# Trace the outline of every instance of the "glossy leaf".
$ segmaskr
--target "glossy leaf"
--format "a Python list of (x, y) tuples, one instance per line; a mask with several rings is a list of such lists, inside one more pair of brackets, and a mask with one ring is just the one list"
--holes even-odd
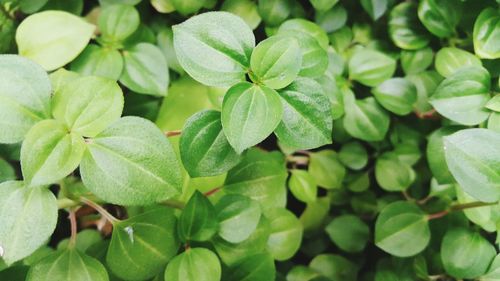
[(167, 280), (203, 281), (217, 281), (221, 280), (221, 265), (217, 256), (209, 250), (204, 248), (193, 248), (185, 251), (170, 261), (166, 269), (164, 278)]
[(252, 233), (256, 230), (261, 217), (261, 208), (257, 202), (245, 196), (234, 194), (228, 194), (220, 199), (215, 206), (215, 208), (219, 225), (218, 235), (230, 243), (239, 243), (249, 238)]
[(257, 28), (261, 22), (261, 17), (258, 12), (257, 8), (257, 4), (253, 1), (249, 0), (227, 0), (222, 3), (221, 10), (229, 12), (237, 15), (241, 17), (249, 26), (253, 30)]
[(390, 14), (389, 21), (389, 35), (395, 45), (403, 49), (410, 50), (416, 50), (424, 47), (428, 45), (430, 40), (419, 20), (417, 16), (417, 5), (410, 2), (402, 2), (393, 8)]
[(481, 67), (482, 65), (481, 61), (473, 54), (458, 48), (453, 48), (447, 47), (439, 50), (436, 55), (435, 62), (435, 67), (439, 74), (445, 77), (448, 77), (455, 73), (458, 70), (464, 67), (470, 66), (474, 66)]
[(412, 184), (416, 177), (415, 173), (410, 166), (400, 160), (395, 153), (388, 152), (379, 156), (376, 162), (375, 167), (375, 176), (378, 184), (384, 189), (388, 191), (401, 191), (406, 189)]
[(363, 49), (355, 52), (349, 62), (349, 74), (350, 78), (361, 83), (361, 84), (372, 87), (376, 86), (392, 76), (396, 69), (396, 61), (390, 57), (380, 52), (367, 49)]
[(462, 2), (455, 0), (444, 0), (439, 1), (433, 0), (424, 0), (419, 2), (418, 13), (419, 19), (428, 30), (435, 35), (441, 38), (454, 36), (456, 33), (455, 29), (461, 18), (462, 14)]
[(443, 138), (456, 132), (461, 129), (459, 126), (450, 126), (441, 128), (433, 132), (429, 137), (426, 154), (429, 167), (433, 175), (440, 184), (444, 184), (453, 183), (454, 179), (448, 168), (445, 157), (445, 152)]
[(401, 64), (404, 71), (407, 75), (415, 74), (420, 73), (424, 71), (432, 64), (434, 57), (433, 50), (429, 47), (425, 47), (420, 49), (414, 50), (403, 50), (401, 53)]
[(123, 68), (123, 59), (120, 53), (116, 50), (103, 48), (93, 44), (89, 44), (85, 49), (71, 64), (71, 70), (84, 75), (94, 75), (116, 80), (120, 78)]
[(98, 25), (105, 42), (116, 43), (120, 42), (124, 40), (135, 32), (139, 26), (140, 20), (138, 11), (131, 5), (120, 4), (118, 5), (110, 5), (103, 8), (99, 16)]
[(276, 271), (273, 258), (269, 254), (265, 253), (261, 253), (247, 258), (243, 260), (239, 263), (230, 269), (226, 280), (234, 280), (257, 281), (275, 281)]
[(341, 215), (333, 220), (326, 226), (325, 230), (329, 236), (332, 241), (336, 245), (341, 249), (347, 252), (353, 252), (351, 253), (361, 252), (365, 247), (367, 243), (369, 238), (370, 232), (368, 225), (355, 215)]
[(270, 220), (271, 230), (267, 243), (267, 248), (273, 258), (280, 261), (290, 259), (298, 250), (301, 244), (303, 232), (302, 224), (294, 214), (287, 210), (282, 208), (275, 208), (266, 213), (266, 217)]
[(197, 190), (191, 197), (183, 210), (178, 222), (178, 234), (182, 241), (207, 241), (217, 232), (219, 227), (218, 223), (216, 210), (209, 200), (201, 193)]
[(362, 169), (367, 165), (368, 161), (368, 153), (365, 147), (359, 142), (353, 141), (342, 145), (341, 149), (338, 154), (338, 158), (343, 164), (351, 169), (358, 170)]
[(389, 0), (361, 0), (361, 4), (363, 8), (370, 16), (373, 20), (377, 20), (385, 13), (387, 9), (389, 4)]
[(303, 19), (296, 18), (294, 19), (290, 19), (286, 21), (280, 26), (279, 31), (280, 32), (290, 31), (294, 31), (298, 32), (305, 33), (315, 38), (319, 45), (326, 49), (328, 49), (329, 39), (326, 33), (322, 28), (322, 27), (317, 24), (307, 20)]
[(493, 8), (486, 8), (480, 13), (475, 22), (474, 27), (473, 39), (475, 52), (480, 58), (491, 59), (495, 59), (500, 58), (500, 46), (499, 42), (500, 30), (500, 12), (499, 12)]
[(271, 26), (277, 26), (287, 19), (292, 11), (292, 3), (287, 0), (259, 0), (258, 3), (258, 12), (265, 24)]
[(318, 11), (325, 11), (330, 9), (338, 3), (338, 0), (310, 0), (311, 3), (315, 10), (316, 9)]
[(204, 3), (204, 1), (190, 0), (171, 0), (172, 4), (177, 11), (183, 15), (186, 15), (195, 13), (203, 7)]
[(385, 81), (372, 90), (372, 92), (378, 102), (386, 109), (398, 115), (406, 115), (413, 111), (413, 106), (417, 100), (417, 90), (414, 84), (404, 78), (392, 78)]
[(313, 177), (318, 185), (327, 189), (337, 189), (341, 187), (344, 178), (346, 173), (346, 169), (341, 163), (338, 158), (338, 155), (332, 150), (323, 150), (318, 152), (310, 154), (310, 161), (308, 169), (309, 172)]
[(316, 201), (317, 195), (317, 187), (316, 182), (313, 176), (307, 171), (296, 169), (291, 170), (291, 175), (288, 183), (290, 190), (294, 196), (294, 197), (303, 202), (307, 203), (311, 203)]

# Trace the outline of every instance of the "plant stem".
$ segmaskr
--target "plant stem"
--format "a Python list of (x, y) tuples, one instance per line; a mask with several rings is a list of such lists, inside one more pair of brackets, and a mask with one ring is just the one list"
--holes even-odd
[(476, 201), (478, 202), (473, 202), (460, 204), (456, 204), (451, 206), (446, 210), (441, 211), (433, 214), (429, 214), (428, 216), (428, 220), (430, 220), (440, 218), (448, 214), (453, 211), (460, 211), (465, 209), (481, 207), (490, 206), (498, 204), (498, 202), (489, 203), (487, 202), (482, 202)]
[(177, 200), (167, 200), (160, 203), (166, 206), (182, 210), (185, 206), (186, 205), (182, 202)]
[(216, 193), (222, 189), (222, 187), (217, 187), (204, 193), (205, 196), (208, 197)]
[(101, 216), (105, 218), (112, 224), (121, 221), (115, 217), (111, 214), (104, 208), (98, 204), (87, 198), (83, 197), (80, 198), (81, 202), (82, 202), (96, 210)]
[(182, 131), (180, 130), (174, 130), (172, 131), (168, 131), (164, 133), (166, 135), (164, 136), (171, 137), (181, 135)]
[(69, 213), (69, 217), (71, 229), (71, 235), (69, 243), (69, 247), (72, 248), (74, 248), (76, 244), (77, 230), (77, 225), (76, 214), (75, 210), (70, 210)]

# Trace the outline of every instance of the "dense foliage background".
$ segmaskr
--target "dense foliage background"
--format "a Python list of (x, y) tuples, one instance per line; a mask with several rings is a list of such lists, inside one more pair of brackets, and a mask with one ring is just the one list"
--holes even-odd
[(100, 281), (105, 280), (227, 281), (470, 280), (500, 280), (500, 256), (498, 252), (500, 217), (500, 9), (499, 0), (309, 0), (150, 0), (0, 0), (0, 231), (0, 280)]

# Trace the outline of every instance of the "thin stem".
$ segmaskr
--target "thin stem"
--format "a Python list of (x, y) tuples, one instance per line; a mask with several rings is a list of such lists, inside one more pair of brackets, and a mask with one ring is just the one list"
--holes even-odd
[(69, 247), (72, 248), (74, 248), (76, 244), (77, 232), (77, 226), (76, 213), (74, 210), (70, 210), (69, 213), (69, 217), (71, 229), (71, 235), (69, 243)]
[(485, 202), (481, 202), (477, 201), (479, 202), (473, 202), (460, 204), (456, 204), (451, 206), (446, 210), (441, 211), (433, 214), (429, 214), (428, 216), (428, 220), (430, 220), (440, 218), (448, 214), (453, 211), (459, 211), (471, 208), (490, 206), (498, 204), (498, 202), (489, 203)]
[(217, 187), (204, 193), (205, 196), (208, 197), (216, 193), (222, 189), (222, 187)]
[(309, 161), (309, 157), (305, 156), (299, 156), (289, 155), (286, 160), (290, 163), (294, 163), (298, 165), (308, 165)]
[(104, 208), (98, 204), (87, 198), (83, 197), (80, 198), (81, 202), (82, 202), (96, 210), (102, 217), (106, 218), (109, 222), (113, 224), (120, 221), (120, 220), (115, 217), (111, 214)]
[(164, 133), (166, 135), (164, 136), (171, 137), (181, 135), (182, 131), (180, 130), (174, 130), (172, 131), (168, 131)]
[(182, 202), (177, 200), (167, 200), (160, 203), (166, 206), (178, 209), (183, 209), (185, 206), (186, 205)]

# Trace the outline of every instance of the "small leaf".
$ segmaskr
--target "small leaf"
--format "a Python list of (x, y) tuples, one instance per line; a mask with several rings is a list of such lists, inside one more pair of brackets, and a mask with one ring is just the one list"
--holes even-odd
[(429, 47), (425, 47), (420, 49), (414, 50), (401, 50), (401, 65), (406, 75), (418, 74), (426, 70), (433, 62), (434, 56), (433, 50)]
[[(345, 258), (339, 255), (329, 254), (321, 254), (314, 257), (308, 266), (321, 275), (325, 276), (326, 280), (333, 280), (337, 281), (346, 280), (357, 280), (358, 270), (357, 265)], [(318, 281), (323, 281), (323, 279), (319, 279)]]
[(474, 48), (475, 52), (480, 58), (489, 59), (495, 59), (500, 58), (500, 46), (499, 42), (500, 30), (500, 13), (498, 9), (492, 8), (485, 8), (479, 15), (476, 20), (474, 25), (473, 38)]
[(448, 77), (455, 73), (458, 70), (464, 67), (470, 66), (474, 66), (481, 67), (482, 65), (481, 61), (473, 54), (463, 50), (462, 49), (446, 47), (439, 50), (436, 55), (435, 63), (435, 67), (439, 74), (445, 77)]
[(71, 132), (79, 134), (86, 137), (94, 137), (105, 129), (112, 123), (119, 119), (122, 113), (124, 103), (122, 90), (115, 81), (94, 76), (88, 76), (75, 79), (67, 83), (60, 88), (53, 97), (52, 106), (53, 115), (55, 119), (65, 124)]
[(347, 252), (354, 253), (361, 252), (365, 248), (367, 243), (370, 236), (370, 230), (367, 224), (358, 217), (354, 215), (342, 215), (337, 217), (328, 224), (325, 229), (331, 240), (341, 249)]
[(342, 186), (342, 182), (345, 176), (346, 172), (345, 167), (341, 164), (335, 151), (331, 150), (321, 150), (323, 151), (315, 152), (310, 154), (310, 162), (308, 168), (309, 173), (312, 175), (318, 185), (324, 188), (329, 189), (337, 189)]
[(399, 257), (407, 257), (415, 255), (424, 250), (430, 242), (430, 232), (426, 215), (414, 204), (402, 201), (398, 201), (388, 205), (383, 208), (376, 221), (375, 228), (375, 245), (392, 255)]
[(416, 175), (412, 168), (408, 165), (400, 160), (395, 153), (391, 152), (387, 152), (378, 157), (375, 166), (375, 174), (377, 182), (384, 190), (391, 191), (401, 191), (406, 189), (412, 184), (416, 177)]
[(123, 59), (119, 51), (112, 49), (103, 48), (94, 44), (89, 44), (85, 49), (71, 64), (71, 70), (84, 75), (94, 75), (116, 80), (120, 78), (123, 68)]
[(140, 43), (130, 48), (126, 49), (123, 54), (124, 62), (124, 68), (120, 78), (120, 82), (133, 91), (141, 94), (145, 94), (157, 96), (166, 96), (169, 82), (169, 76), (168, 67), (166, 59), (158, 47), (149, 43)]
[(369, 14), (372, 19), (376, 21), (377, 20), (385, 13), (387, 9), (389, 4), (389, 0), (361, 0), (361, 4), (364, 10)]
[(447, 127), (443, 127), (435, 131), (430, 135), (428, 140), (426, 154), (429, 167), (435, 179), (441, 184), (447, 184), (454, 183), (454, 179), (448, 168), (445, 157), (445, 152), (443, 138), (456, 132), (462, 128), (458, 126), (449, 126)]
[(417, 5), (411, 2), (402, 2), (393, 8), (390, 14), (389, 21), (389, 35), (394, 44), (400, 48), (407, 50), (416, 50), (425, 47), (429, 44), (429, 37), (424, 28), (421, 24), (417, 16)]
[(0, 55), (0, 109), (2, 121), (0, 124), (0, 143), (15, 143), (23, 140), (26, 134), (33, 125), (42, 120), (50, 118), (51, 114), (50, 109), (51, 86), (49, 78), (45, 71), (38, 65), (31, 61), (22, 57), (13, 55)]
[(433, 71), (426, 71), (404, 77), (415, 85), (417, 90), (417, 101), (414, 105), (416, 112), (421, 113), (426, 113), (432, 110), (432, 106), (429, 102), (429, 97), (433, 94), (435, 90), (443, 79), (437, 72), (432, 70)]
[(278, 125), (283, 115), (283, 107), (277, 92), (264, 86), (259, 86), (246, 82), (242, 82), (235, 85), (229, 89), (224, 97), (222, 108), (222, 124), (224, 132), (229, 142), (238, 154), (246, 149), (261, 142), (271, 134)]
[(201, 193), (199, 191), (195, 191), (182, 211), (178, 225), (178, 234), (182, 241), (208, 241), (218, 230), (219, 226), (218, 224), (216, 210), (209, 200)]
[(128, 280), (143, 280), (151, 278), (160, 273), (164, 268), (167, 263), (177, 252), (180, 244), (175, 231), (176, 223), (176, 219), (173, 210), (162, 206), (155, 206), (153, 207), (148, 207), (145, 211), (126, 220), (115, 223), (109, 247), (107, 251), (106, 259), (106, 263), (116, 276)]
[(341, 149), (338, 154), (338, 158), (343, 164), (351, 169), (358, 170), (362, 169), (367, 165), (368, 161), (368, 154), (366, 149), (360, 142), (354, 141), (342, 145)]
[(187, 250), (174, 258), (170, 261), (166, 269), (164, 278), (167, 280), (200, 281), (221, 281), (221, 265), (217, 256), (210, 250), (203, 248), (193, 248)]
[(183, 23), (173, 27), (174, 37), (174, 46), (179, 62), (189, 75), (201, 83), (211, 86), (231, 86), (243, 80), (250, 64), (250, 56), (255, 45), (255, 39), (252, 31), (242, 19), (235, 15), (225, 12), (208, 12), (192, 17)]
[[(497, 94), (489, 100), (485, 107), (491, 110), (496, 112), (500, 112), (500, 94)], [(500, 82), (500, 79), (499, 80)]]
[(368, 49), (361, 49), (354, 53), (349, 62), (349, 74), (350, 78), (361, 83), (361, 84), (372, 87), (375, 86), (392, 77), (396, 69), (396, 61), (390, 57), (381, 52)]
[(124, 4), (119, 4), (117, 5), (110, 5), (103, 7), (100, 13), (98, 21), (99, 29), (102, 35), (102, 39), (106, 42), (113, 43), (118, 43), (124, 40), (135, 32), (139, 26), (140, 22), (139, 12), (133, 6)]
[(179, 193), (182, 185), (180, 165), (170, 143), (160, 130), (152, 122), (136, 117), (124, 117), (115, 122), (87, 144), (87, 149), (82, 160), (80, 171), (85, 186), (96, 195), (107, 202), (125, 205), (147, 205), (165, 200)]
[(0, 159), (0, 183), (6, 181), (11, 180), (15, 180), (16, 178), (16, 172), (12, 166), (5, 160), (1, 158)]
[(20, 181), (8, 181), (0, 184), (0, 210), (2, 215), (0, 217), (0, 247), (3, 253), (1, 257), (6, 264), (9, 265), (30, 255), (47, 241), (54, 231), (57, 221), (58, 211), (56, 199), (50, 190), (41, 187), (33, 188), (26, 187), (24, 183)]
[(290, 31), (305, 33), (315, 38), (319, 45), (325, 49), (328, 49), (329, 39), (325, 31), (317, 24), (307, 20), (299, 18), (291, 19), (284, 22), (279, 28), (279, 32)]
[(74, 249), (70, 249), (68, 250), (58, 251), (46, 257), (30, 268), (26, 280), (29, 281), (76, 280), (83, 281), (108, 281), (109, 279), (106, 269), (99, 261)]
[(329, 10), (338, 3), (338, 0), (310, 0), (311, 3), (315, 10), (320, 11), (325, 11)]
[(500, 163), (498, 160), (500, 156), (500, 146), (497, 145), (500, 143), (500, 133), (485, 129), (465, 129), (444, 138), (444, 147), (446, 162), (451, 173), (466, 193), (479, 200), (487, 202), (497, 202), (500, 198)]
[(386, 109), (398, 115), (406, 115), (413, 111), (413, 106), (417, 100), (417, 90), (413, 83), (408, 80), (404, 78), (392, 78), (385, 81), (372, 90), (372, 92), (378, 102)]
[(205, 1), (193, 0), (171, 0), (172, 3), (176, 11), (185, 16), (191, 14), (198, 12), (203, 6), (205, 3)]
[(217, 215), (217, 219), (219, 223), (219, 228), (218, 235), (230, 243), (239, 243), (249, 238), (252, 233), (256, 230), (261, 217), (261, 208), (257, 202), (245, 196), (234, 194), (228, 194), (221, 198), (215, 206), (215, 208)]
[(292, 11), (293, 5), (291, 1), (285, 0), (259, 0), (258, 3), (258, 12), (264, 22), (266, 26), (270, 26), (274, 27), (278, 26), (287, 19)]
[(290, 190), (295, 197), (299, 200), (306, 203), (311, 203), (317, 200), (317, 186), (314, 177), (308, 172), (303, 170), (293, 169), (291, 172), (291, 176), (288, 183)]
[(455, 29), (459, 22), (462, 16), (462, 2), (457, 0), (424, 0), (419, 2), (418, 13), (419, 19), (428, 30), (435, 35), (441, 38), (451, 37), (455, 35), (456, 31)]
[(267, 244), (267, 248), (273, 258), (280, 261), (287, 260), (294, 256), (300, 247), (302, 240), (303, 232), (303, 228), (301, 223), (295, 215), (286, 209), (282, 208), (275, 208), (266, 213), (266, 217), (270, 220), (271, 230)]
[(270, 254), (266, 253), (260, 253), (246, 258), (236, 265), (230, 268), (227, 279), (223, 280), (234, 280), (257, 281), (275, 281), (276, 271), (274, 261)]
[(39, 64), (48, 71), (54, 70), (70, 62), (78, 56), (86, 46), (91, 38), (95, 29), (95, 26), (86, 22), (82, 19), (69, 13), (61, 11), (45, 11), (31, 15), (21, 22), (17, 30), (16, 35), (16, 40), (19, 50), (20, 55), (31, 59)]
[(45, 120), (35, 125), (28, 133), (22, 145), (21, 152), (21, 166), (24, 179), (28, 186), (38, 186), (52, 184), (65, 177), (75, 170), (79, 165), (85, 150), (85, 144), (82, 136), (76, 133), (69, 132), (68, 128), (55, 120)]
[(234, 14), (242, 18), (249, 26), (253, 30), (257, 28), (261, 22), (261, 18), (258, 12), (257, 7), (257, 3), (251, 0), (227, 0), (223, 2), (223, 3), (220, 9)]

